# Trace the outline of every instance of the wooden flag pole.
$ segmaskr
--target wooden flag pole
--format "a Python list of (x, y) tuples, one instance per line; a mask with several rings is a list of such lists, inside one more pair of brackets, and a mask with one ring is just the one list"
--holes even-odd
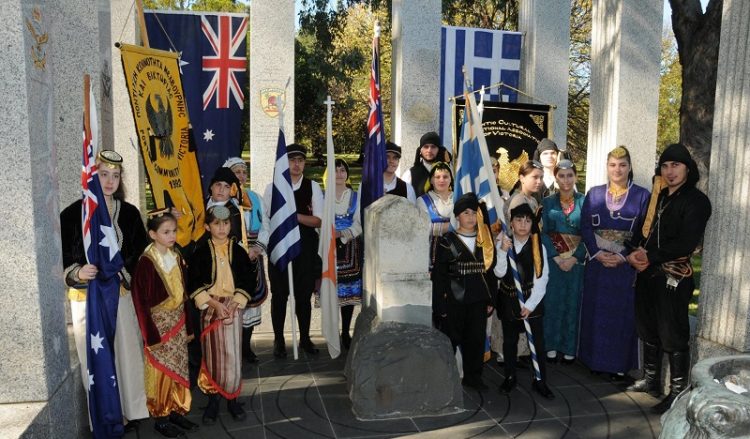
[(84, 127), (85, 133), (87, 138), (91, 138), (90, 115), (90, 74), (84, 74), (83, 83), (83, 102), (84, 106), (83, 110), (84, 120)]
[(144, 13), (143, 4), (142, 0), (135, 0), (137, 11), (140, 33), (141, 39), (143, 47), (150, 48), (150, 42), (149, 44), (148, 34), (146, 30), (145, 19)]

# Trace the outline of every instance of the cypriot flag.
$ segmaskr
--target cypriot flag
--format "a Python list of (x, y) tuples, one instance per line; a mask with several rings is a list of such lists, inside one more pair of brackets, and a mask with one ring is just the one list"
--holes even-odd
[(339, 336), (339, 307), (337, 291), (336, 252), (335, 219), (335, 155), (332, 136), (332, 107), (334, 103), (329, 95), (325, 102), (327, 106), (327, 167), (325, 187), (326, 191), (318, 251), (322, 261), (322, 270), (320, 292), (320, 302), (322, 313), (322, 332), (327, 344), (329, 355), (333, 358), (337, 358), (341, 352)]

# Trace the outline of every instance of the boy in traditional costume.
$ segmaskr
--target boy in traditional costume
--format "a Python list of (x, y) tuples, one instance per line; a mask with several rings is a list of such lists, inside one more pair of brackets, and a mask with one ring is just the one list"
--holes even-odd
[(213, 206), (207, 210), (205, 226), (211, 237), (199, 244), (190, 260), (188, 282), (188, 288), (197, 308), (201, 311), (202, 332), (200, 337), (203, 357), (198, 382), (200, 389), (210, 397), (202, 418), (205, 425), (214, 425), (218, 415), (220, 396), (228, 400), (228, 410), (235, 420), (240, 421), (246, 419), (246, 414), (238, 400), (241, 388), (241, 338), (242, 322), (240, 310), (246, 307), (251, 299), (257, 275), (257, 260), (253, 263), (244, 249), (229, 236), (230, 226), (230, 210), (223, 206)]
[[(516, 371), (518, 334), (524, 330), (524, 320), (528, 320), (533, 338), (535, 351), (540, 355), (545, 352), (543, 318), (544, 309), (543, 302), (549, 275), (546, 252), (539, 239), (532, 239), (532, 235), (540, 232), (535, 213), (524, 197), (513, 197), (509, 203), (510, 223), (513, 234), (512, 239), (502, 234), (498, 235), (497, 252), (497, 263), (493, 272), (500, 280), (500, 284), (496, 308), (503, 327), (503, 353), (505, 360), (505, 379), (500, 388), (501, 392), (508, 393), (517, 385)], [(540, 376), (532, 381), (532, 389), (545, 398), (553, 399), (554, 395), (545, 384), (546, 370), (545, 361), (538, 361)], [(514, 246), (516, 264), (524, 298), (523, 307), (519, 302), (514, 276), (510, 267), (508, 250)]]
[(463, 365), (463, 385), (479, 390), (484, 390), (488, 388), (482, 379), (482, 375), (487, 316), (493, 309), (497, 285), (497, 281), (492, 272), (495, 262), (495, 251), (489, 228), (483, 219), (487, 213), (482, 214), (477, 197), (474, 193), (467, 193), (460, 197), (454, 205), (453, 212), (457, 219), (458, 229), (447, 233), (440, 238), (435, 264), (432, 273), (433, 317), (436, 327), (449, 337), (454, 348), (461, 346)]
[(144, 342), (145, 368), (145, 386), (148, 411), (155, 420), (155, 430), (167, 438), (184, 437), (183, 430), (191, 432), (197, 430), (199, 426), (183, 417), (189, 412), (192, 400), (190, 391), (187, 343), (195, 336), (186, 319), (185, 304), (187, 297), (185, 290), (185, 264), (179, 252), (173, 249), (176, 240), (177, 220), (166, 208), (150, 213), (147, 225), (148, 233), (153, 242), (146, 248), (137, 265), (133, 280), (133, 299)]

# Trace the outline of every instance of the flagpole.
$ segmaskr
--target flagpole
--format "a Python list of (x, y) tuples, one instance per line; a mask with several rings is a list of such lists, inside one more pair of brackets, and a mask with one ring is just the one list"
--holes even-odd
[(146, 28), (144, 12), (143, 4), (142, 0), (135, 0), (137, 11), (139, 26), (141, 40), (142, 46), (146, 48), (150, 48), (150, 45), (148, 35)]
[(290, 260), (287, 267), (289, 291), (289, 314), (291, 317), (292, 341), (293, 347), (293, 356), (296, 361), (299, 357), (297, 338), (296, 315), (295, 311), (296, 309), (296, 303), (294, 290), (293, 271), (293, 265)]
[(83, 107), (84, 121), (84, 129), (87, 137), (91, 138), (90, 112), (90, 74), (84, 74), (83, 83), (83, 88), (84, 92), (83, 101), (84, 109)]

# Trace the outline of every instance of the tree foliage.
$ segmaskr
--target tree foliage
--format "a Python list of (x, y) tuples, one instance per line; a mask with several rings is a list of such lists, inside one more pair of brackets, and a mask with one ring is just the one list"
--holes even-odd
[(571, 6), (570, 33), (571, 43), (570, 48), (568, 104), (567, 150), (579, 166), (579, 170), (584, 168), (588, 138), (588, 128), (590, 100), (591, 46), (592, 0), (573, 0)]
[(682, 87), (681, 75), (682, 71), (678, 56), (676, 42), (671, 32), (665, 32), (662, 39), (662, 54), (661, 58), (658, 123), (657, 130), (657, 149), (660, 153), (665, 146), (679, 141), (679, 111), (681, 103)]
[(203, 11), (236, 12), (249, 12), (249, 7), (241, 2), (236, 0), (144, 0), (143, 2), (146, 9), (186, 10)]
[(451, 1), (442, 1), (442, 7), (443, 21), (449, 25), (456, 26), (503, 30), (517, 30), (518, 26), (518, 0), (455, 0)]

